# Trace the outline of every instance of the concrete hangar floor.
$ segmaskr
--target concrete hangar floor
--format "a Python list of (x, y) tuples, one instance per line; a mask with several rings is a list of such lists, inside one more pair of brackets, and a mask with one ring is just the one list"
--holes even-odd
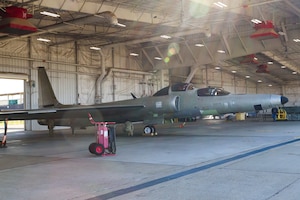
[(88, 152), (88, 145), (94, 141), (95, 126), (83, 131), (77, 131), (76, 135), (71, 135), (69, 130), (55, 131), (55, 136), (49, 137), (47, 131), (33, 132), (15, 132), (8, 135), (8, 147), (0, 149), (0, 199), (25, 199), (36, 200), (59, 199), (63, 200), (100, 199), (112, 199), (116, 200), (127, 199), (138, 199), (145, 200), (162, 199), (166, 200), (171, 199), (238, 200), (280, 200), (285, 199), (294, 200), (299, 199), (300, 175), (300, 123), (293, 121), (284, 121), (276, 122), (256, 120), (246, 121), (201, 120), (196, 122), (188, 122), (184, 128), (179, 128), (179, 124), (169, 124), (158, 126), (159, 135), (155, 137), (145, 137), (138, 134), (142, 132), (142, 127), (136, 127), (135, 136), (129, 137), (122, 135), (117, 135), (117, 152), (115, 156), (98, 157)]

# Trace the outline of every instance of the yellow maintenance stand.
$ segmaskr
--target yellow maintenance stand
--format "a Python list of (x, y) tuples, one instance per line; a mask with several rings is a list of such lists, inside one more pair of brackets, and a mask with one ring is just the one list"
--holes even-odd
[(287, 112), (283, 109), (279, 108), (281, 109), (278, 109), (276, 120), (278, 121), (287, 120)]

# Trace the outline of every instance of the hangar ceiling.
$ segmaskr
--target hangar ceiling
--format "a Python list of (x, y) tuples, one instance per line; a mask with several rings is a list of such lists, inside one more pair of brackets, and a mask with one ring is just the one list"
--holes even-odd
[[(186, 70), (182, 77), (188, 77), (188, 73), (192, 73), (194, 68), (209, 68), (235, 74), (235, 75), (255, 82), (259, 81), (269, 85), (281, 85), (288, 82), (299, 80), (300, 72), (300, 0), (294, 0), (200, 0), (81, 0), (21, 0), (7, 1), (1, 0), (2, 16), (2, 24), (0, 23), (0, 43), (5, 43), (20, 38), (32, 37), (41, 38), (51, 38), (48, 46), (54, 46), (72, 42), (82, 45), (98, 47), (111, 47), (122, 44), (126, 46), (143, 71), (151, 72), (160, 69), (175, 69), (182, 68)], [(3, 24), (7, 17), (5, 14), (10, 6), (27, 9), (27, 14), (32, 14), (32, 18), (26, 19), (38, 30), (23, 34), (19, 34), (3, 30)], [(263, 33), (255, 31), (262, 31), (259, 26), (252, 22), (251, 19), (259, 19), (263, 25)], [(52, 17), (41, 14), (42, 10), (56, 14), (60, 17)], [(177, 70), (179, 74), (183, 70)]]

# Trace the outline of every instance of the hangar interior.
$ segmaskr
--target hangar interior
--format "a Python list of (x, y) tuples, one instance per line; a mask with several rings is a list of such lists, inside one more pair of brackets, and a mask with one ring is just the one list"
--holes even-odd
[[(112, 0), (108, 1), (96, 0), (75, 1), (71, 0), (21, 0), (7, 1), (1, 0), (0, 41), (0, 68), (1, 78), (25, 79), (24, 104), (26, 109), (38, 108), (37, 66), (45, 66), (56, 95), (61, 103), (72, 104), (91, 104), (132, 98), (130, 93), (134, 93), (137, 97), (150, 96), (158, 90), (170, 84), (180, 82), (192, 82), (196, 87), (213, 86), (220, 86), (233, 93), (262, 93), (283, 94), (289, 98), (288, 106), (300, 106), (299, 78), (300, 74), (299, 62), (300, 52), (300, 2), (296, 0), (223, 0), (218, 1), (208, 0), (186, 0), (142, 1)], [(31, 130), (41, 129), (36, 122), (26, 122), (26, 129)]]

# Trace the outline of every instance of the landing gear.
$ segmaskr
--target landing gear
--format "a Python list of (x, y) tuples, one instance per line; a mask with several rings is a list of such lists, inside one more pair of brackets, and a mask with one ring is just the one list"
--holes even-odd
[(49, 135), (53, 135), (54, 127), (54, 120), (53, 119), (49, 119), (48, 121), (48, 125)]
[(152, 125), (147, 125), (146, 127), (145, 125), (143, 132), (144, 130), (144, 135), (151, 135), (152, 136), (157, 135), (157, 133), (155, 127)]
[(70, 120), (70, 124), (72, 135), (76, 134), (75, 133), (75, 123), (73, 119)]
[(124, 132), (129, 136), (133, 136), (134, 127), (132, 123), (130, 121), (126, 121), (124, 125), (125, 127), (124, 128)]
[(73, 126), (71, 126), (71, 131), (73, 136), (75, 133), (75, 127)]

